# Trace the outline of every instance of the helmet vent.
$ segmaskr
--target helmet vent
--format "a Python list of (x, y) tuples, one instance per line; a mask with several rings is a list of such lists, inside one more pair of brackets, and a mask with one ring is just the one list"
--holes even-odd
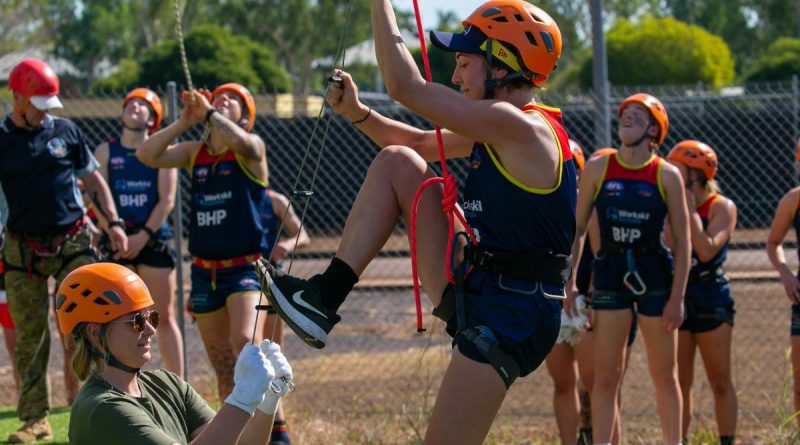
[(94, 303), (98, 305), (105, 306), (109, 304), (106, 300), (100, 297), (96, 297), (98, 298), (95, 298)]
[(538, 46), (538, 42), (536, 40), (534, 36), (531, 32), (527, 31), (526, 30), (525, 34), (530, 44), (534, 46)]
[(517, 21), (520, 22), (524, 22), (524, 18), (519, 14), (515, 14), (514, 16)]
[(536, 22), (541, 23), (545, 23), (545, 20), (544, 20), (536, 15), (532, 14), (530, 14), (531, 18)]
[(554, 44), (552, 36), (549, 32), (542, 31), (541, 30), (540, 35), (548, 51), (548, 52), (553, 53), (555, 49), (554, 48)]
[(77, 304), (73, 302), (71, 302), (65, 310), (65, 313), (71, 313), (77, 306)]
[(122, 299), (121, 298), (116, 292), (111, 291), (107, 291), (103, 293), (104, 296), (113, 302), (113, 303), (118, 305), (122, 303)]
[(491, 7), (482, 12), (481, 14), (483, 17), (487, 17), (498, 14), (502, 13), (501, 9), (497, 7)]
[(83, 297), (87, 297), (92, 294), (92, 291), (89, 289), (87, 289), (82, 292), (81, 293), (81, 294)]
[(502, 16), (491, 19), (496, 22), (503, 23), (507, 23), (508, 21), (508, 20), (505, 16)]
[(80, 283), (74, 283), (68, 286), (70, 287), (68, 288), (73, 289), (78, 289), (76, 288), (80, 287)]

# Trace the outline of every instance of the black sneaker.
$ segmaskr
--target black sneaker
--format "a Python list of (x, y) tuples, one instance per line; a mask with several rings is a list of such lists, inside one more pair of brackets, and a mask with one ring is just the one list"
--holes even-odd
[(340, 321), (341, 317), (329, 311), (324, 305), (319, 287), (311, 281), (301, 279), (288, 275), (272, 266), (268, 260), (262, 258), (255, 263), (257, 273), (263, 290), (275, 311), (304, 342), (313, 347), (319, 349), (324, 348), (328, 333), (332, 330), (333, 326)]

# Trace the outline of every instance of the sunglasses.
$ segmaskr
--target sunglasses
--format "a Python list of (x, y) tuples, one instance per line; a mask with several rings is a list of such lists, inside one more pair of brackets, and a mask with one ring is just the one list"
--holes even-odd
[(136, 313), (132, 319), (126, 320), (111, 321), (110, 323), (131, 323), (133, 328), (136, 332), (141, 333), (145, 330), (146, 323), (149, 323), (154, 329), (158, 329), (159, 321), (160, 320), (158, 311), (153, 310), (146, 313)]

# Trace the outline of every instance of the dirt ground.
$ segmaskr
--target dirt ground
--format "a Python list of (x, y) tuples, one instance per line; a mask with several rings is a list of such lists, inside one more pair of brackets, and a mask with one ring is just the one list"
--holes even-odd
[[(286, 334), (285, 351), (295, 370), (297, 391), (285, 401), (296, 443), (352, 443), (375, 444), (415, 443), (424, 433), (427, 418), (449, 355), (449, 340), (426, 306), (424, 319), (428, 332), (416, 334), (412, 291), (407, 288), (386, 289), (362, 288), (352, 294), (341, 310), (343, 320), (330, 337), (328, 346), (322, 352), (306, 347), (291, 333)], [(779, 283), (773, 280), (737, 281), (732, 284), (737, 313), (734, 334), (733, 366), (740, 411), (740, 444), (783, 443), (774, 440), (790, 399), (788, 358), (790, 309)], [(530, 377), (520, 380), (512, 389), (493, 427), (489, 442), (509, 444), (550, 443), (557, 433), (552, 415), (552, 386), (546, 371), (541, 368)], [(638, 337), (632, 352), (631, 365), (623, 386), (624, 422), (626, 443), (661, 443), (654, 405), (654, 391), (647, 372), (642, 340)], [(186, 336), (189, 365), (189, 381), (209, 399), (215, 398), (213, 375), (195, 326), (187, 321)], [(713, 430), (713, 400), (698, 358), (694, 394), (696, 427)], [(54, 324), (51, 363), (52, 400), (55, 406), (65, 405), (62, 368), (63, 357)], [(9, 359), (4, 349), (0, 347), (0, 405), (15, 405), (16, 397)], [(151, 366), (158, 367), (161, 361), (156, 352)]]

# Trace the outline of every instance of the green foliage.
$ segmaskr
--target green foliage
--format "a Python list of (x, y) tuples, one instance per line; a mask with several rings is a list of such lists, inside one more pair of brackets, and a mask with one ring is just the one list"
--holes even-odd
[[(621, 19), (607, 34), (607, 46), (609, 79), (612, 84), (623, 85), (668, 84), (683, 84), (703, 82), (716, 88), (731, 83), (734, 77), (734, 62), (728, 47), (720, 37), (711, 34), (698, 26), (690, 25), (671, 18), (660, 18), (647, 17), (636, 23)], [(581, 69), (581, 84), (585, 87), (591, 86), (592, 74), (592, 59), (590, 56)]]
[[(456, 88), (451, 82), (451, 80), (456, 64), (455, 57), (455, 53), (444, 51), (431, 45), (428, 48), (428, 57), (433, 81), (438, 83)], [(421, 49), (417, 48), (410, 51), (423, 77), (426, 77), (422, 56)]]
[(780, 38), (771, 44), (767, 49), (753, 64), (744, 76), (744, 80), (749, 81), (766, 81), (787, 80), (796, 75), (800, 75), (800, 39), (792, 38)]
[[(266, 48), (245, 37), (232, 35), (227, 29), (210, 25), (194, 27), (185, 37), (186, 52), (193, 83), (197, 87), (213, 87), (226, 82), (239, 82), (255, 92), (264, 90), (272, 92), (282, 92), (287, 91), (289, 84), (288, 76), (276, 66), (274, 55)], [(185, 82), (178, 45), (175, 40), (166, 40), (144, 52), (141, 58), (136, 84), (156, 87), (170, 81)]]
[(90, 88), (90, 93), (95, 94), (111, 92), (120, 92), (127, 91), (139, 85), (139, 63), (134, 59), (122, 59), (119, 63), (112, 74), (108, 77), (93, 82)]

